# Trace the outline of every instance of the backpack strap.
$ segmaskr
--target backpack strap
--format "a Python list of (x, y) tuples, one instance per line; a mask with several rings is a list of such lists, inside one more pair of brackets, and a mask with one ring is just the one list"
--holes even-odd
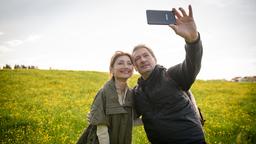
[(184, 92), (186, 96), (187, 95), (189, 98), (189, 99), (193, 105), (194, 108), (197, 114), (197, 115), (199, 118), (202, 125), (203, 127), (205, 122), (206, 121), (203, 116), (201, 112), (201, 109), (197, 106), (196, 101), (194, 97), (194, 96), (190, 90), (189, 90)]

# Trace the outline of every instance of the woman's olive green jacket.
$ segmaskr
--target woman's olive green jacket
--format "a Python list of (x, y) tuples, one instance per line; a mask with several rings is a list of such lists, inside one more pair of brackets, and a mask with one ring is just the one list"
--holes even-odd
[(118, 96), (116, 91), (115, 84), (114, 80), (109, 80), (99, 91), (95, 97), (95, 98), (91, 107), (91, 112), (90, 123), (94, 125), (107, 125), (111, 144), (131, 144), (132, 138), (133, 115), (133, 101), (132, 92), (130, 88), (127, 92), (127, 93), (124, 105), (120, 105), (119, 101), (118, 100)]

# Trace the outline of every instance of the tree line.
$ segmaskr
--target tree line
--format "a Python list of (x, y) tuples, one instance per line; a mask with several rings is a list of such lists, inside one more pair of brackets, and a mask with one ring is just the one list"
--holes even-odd
[(2, 69), (38, 69), (38, 67), (36, 66), (32, 66), (34, 65), (30, 66), (22, 65), (15, 64), (13, 68), (12, 67), (11, 65), (7, 64), (5, 66), (4, 65)]

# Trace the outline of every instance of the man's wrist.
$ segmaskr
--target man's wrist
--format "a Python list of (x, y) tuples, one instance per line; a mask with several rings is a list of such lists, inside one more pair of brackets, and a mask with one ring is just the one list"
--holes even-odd
[(200, 35), (198, 31), (197, 33), (194, 37), (190, 39), (186, 39), (186, 41), (185, 39), (186, 43), (191, 44), (195, 43), (200, 39)]

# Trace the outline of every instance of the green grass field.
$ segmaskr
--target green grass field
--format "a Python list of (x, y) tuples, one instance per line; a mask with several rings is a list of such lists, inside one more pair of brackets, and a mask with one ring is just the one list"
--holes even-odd
[[(0, 116), (1, 136), (0, 138), (1, 144), (10, 143), (56, 143), (58, 144), (75, 143), (83, 130), (87, 125), (86, 115), (90, 108), (90, 105), (96, 93), (109, 78), (107, 73), (87, 71), (69, 71), (47, 70), (0, 70)], [(256, 83), (238, 83), (222, 81), (203, 81), (199, 80), (193, 85), (192, 90), (206, 120), (204, 128), (208, 144), (256, 144)], [(139, 126), (134, 128), (133, 133), (133, 144), (144, 144), (148, 143), (143, 127)], [(129, 86), (134, 86), (138, 76), (134, 76), (129, 82)]]

